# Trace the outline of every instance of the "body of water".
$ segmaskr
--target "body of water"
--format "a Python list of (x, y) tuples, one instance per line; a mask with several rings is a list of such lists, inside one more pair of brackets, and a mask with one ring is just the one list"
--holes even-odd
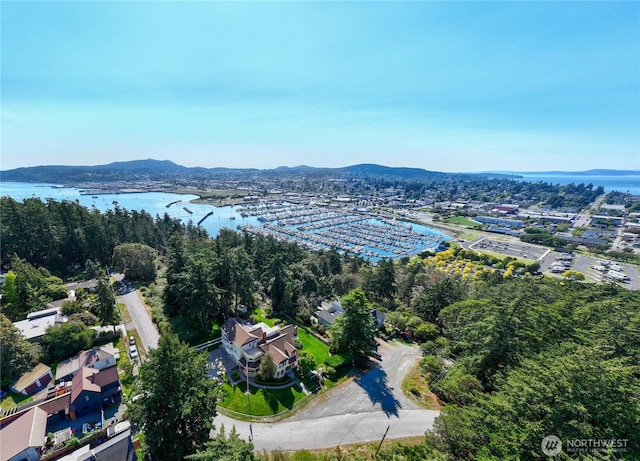
[[(79, 189), (58, 186), (50, 184), (42, 184), (7, 182), (0, 182), (0, 196), (8, 196), (19, 201), (29, 198), (39, 198), (44, 201), (47, 199), (77, 201), (80, 205), (90, 208), (94, 208), (102, 212), (113, 210), (116, 206), (129, 210), (145, 211), (155, 218), (156, 215), (163, 216), (166, 212), (170, 217), (179, 219), (186, 224), (190, 219), (195, 225), (211, 212), (214, 213), (204, 220), (201, 225), (212, 237), (216, 237), (222, 228), (228, 228), (237, 231), (238, 225), (247, 225), (259, 227), (263, 227), (263, 223), (256, 217), (245, 217), (240, 214), (238, 206), (215, 207), (211, 205), (189, 203), (198, 196), (159, 192), (152, 192), (88, 195), (81, 194)], [(411, 224), (413, 231), (447, 240), (451, 238), (435, 230), (421, 225)], [(440, 241), (434, 241), (432, 245), (410, 252), (414, 254), (425, 249), (436, 247)], [(385, 257), (396, 257), (393, 253), (378, 251), (379, 255)], [(369, 258), (374, 261), (380, 258)]]
[(170, 217), (179, 219), (185, 223), (191, 220), (195, 225), (209, 213), (214, 212), (201, 225), (211, 236), (215, 237), (223, 227), (235, 230), (238, 224), (261, 225), (257, 218), (244, 218), (236, 211), (237, 207), (215, 207), (211, 205), (189, 203), (189, 200), (196, 199), (198, 196), (159, 192), (152, 192), (88, 195), (82, 195), (79, 189), (55, 186), (50, 184), (44, 184), (0, 182), (0, 196), (8, 196), (20, 201), (29, 198), (40, 197), (43, 201), (47, 199), (78, 201), (78, 203), (88, 208), (94, 207), (101, 212), (114, 209), (116, 205), (124, 209), (130, 210), (145, 211), (154, 217), (158, 215), (163, 216), (166, 212)]
[(552, 184), (566, 185), (571, 183), (578, 184), (582, 183), (587, 184), (593, 184), (594, 188), (598, 186), (602, 186), (606, 192), (616, 191), (640, 195), (640, 174), (634, 175), (587, 175), (565, 174), (547, 174), (525, 173), (514, 173), (523, 177), (514, 179), (530, 182), (546, 182)]

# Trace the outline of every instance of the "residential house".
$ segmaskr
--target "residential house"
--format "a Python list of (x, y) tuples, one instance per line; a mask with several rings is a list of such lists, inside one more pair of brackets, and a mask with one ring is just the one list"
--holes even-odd
[(79, 370), (84, 367), (93, 368), (100, 370), (115, 366), (120, 354), (119, 349), (113, 346), (113, 343), (110, 343), (94, 348), (88, 351), (81, 351), (78, 355), (59, 363), (56, 370), (56, 380), (62, 380), (66, 378), (71, 378), (76, 375)]
[(38, 407), (34, 407), (14, 418), (5, 418), (0, 423), (0, 461), (39, 461), (44, 444), (47, 422), (47, 413)]
[(48, 385), (53, 378), (51, 368), (39, 362), (32, 370), (23, 374), (10, 388), (12, 391), (20, 394), (29, 396), (34, 394)]
[(113, 397), (120, 391), (120, 385), (117, 368), (111, 367), (103, 370), (99, 370), (92, 368), (84, 367), (73, 377), (70, 399), (69, 413), (73, 419), (88, 413), (99, 410), (103, 401)]
[[(341, 305), (340, 300), (336, 300), (330, 303), (323, 301), (315, 314), (319, 324), (326, 326), (331, 326), (339, 316), (343, 315), (343, 308)], [(371, 311), (374, 321), (374, 326), (378, 329), (382, 327), (386, 318), (386, 314), (384, 312), (374, 309)]]
[(131, 437), (131, 429), (126, 430), (110, 438), (105, 442), (92, 448), (88, 444), (59, 459), (58, 461), (137, 461), (137, 459)]
[(329, 326), (333, 324), (336, 318), (343, 314), (343, 309), (339, 300), (334, 301), (329, 303), (323, 301), (318, 309), (315, 314), (319, 324), (326, 326)]
[(252, 377), (257, 375), (260, 361), (266, 352), (270, 353), (276, 366), (275, 378), (282, 378), (290, 370), (296, 368), (298, 357), (297, 350), (292, 341), (297, 335), (297, 328), (291, 324), (281, 328), (276, 326), (270, 327), (262, 322), (254, 325), (239, 318), (230, 318), (224, 324), (222, 330), (222, 344), (224, 349), (232, 358), (242, 371)]
[(67, 322), (67, 317), (61, 314), (61, 307), (55, 307), (30, 313), (25, 320), (12, 323), (22, 334), (27, 339), (34, 342), (41, 342), (48, 328), (56, 324)]

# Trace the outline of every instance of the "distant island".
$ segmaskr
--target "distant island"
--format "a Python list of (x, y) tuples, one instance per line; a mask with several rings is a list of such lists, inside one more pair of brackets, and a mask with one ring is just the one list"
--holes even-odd
[(375, 164), (360, 164), (336, 168), (327, 168), (302, 165), (292, 167), (282, 166), (272, 169), (234, 168), (217, 167), (213, 168), (195, 167), (186, 167), (167, 160), (148, 159), (117, 162), (102, 165), (84, 166), (50, 165), (17, 168), (0, 172), (0, 181), (77, 184), (103, 182), (138, 181), (142, 180), (159, 181), (183, 178), (218, 178), (238, 176), (251, 176), (272, 177), (296, 175), (346, 177), (368, 177), (395, 178), (410, 181), (419, 181), (452, 178), (472, 180), (480, 178), (512, 179), (529, 175), (611, 175), (620, 176), (640, 174), (640, 170), (622, 170), (596, 169), (579, 172), (563, 172), (559, 171), (541, 172), (522, 172), (500, 171), (469, 173), (453, 173), (432, 171), (419, 168), (401, 167), (392, 167)]

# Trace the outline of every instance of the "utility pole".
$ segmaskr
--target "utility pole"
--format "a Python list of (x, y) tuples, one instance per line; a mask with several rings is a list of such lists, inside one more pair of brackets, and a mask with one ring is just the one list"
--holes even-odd
[(376, 459), (379, 451), (385, 439), (390, 428), (390, 426), (389, 424), (378, 446), (374, 455), (373, 459)]

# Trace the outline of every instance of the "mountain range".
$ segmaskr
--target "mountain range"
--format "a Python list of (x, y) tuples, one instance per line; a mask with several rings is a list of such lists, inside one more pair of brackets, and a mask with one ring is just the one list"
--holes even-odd
[(432, 171), (419, 168), (391, 167), (374, 164), (360, 164), (337, 168), (323, 168), (301, 165), (293, 167), (281, 166), (273, 169), (233, 168), (218, 167), (214, 168), (194, 167), (186, 167), (167, 160), (146, 159), (140, 160), (113, 162), (105, 165), (81, 166), (50, 165), (19, 168), (0, 172), (0, 180), (21, 182), (74, 183), (123, 181), (130, 180), (168, 180), (182, 177), (201, 178), (208, 178), (255, 175), (267, 177), (308, 175), (315, 176), (397, 178), (407, 180), (424, 180), (455, 176), (501, 178), (513, 178), (528, 174), (603, 175), (619, 175), (640, 174), (638, 170), (591, 170), (580, 172), (515, 172), (449, 173)]

